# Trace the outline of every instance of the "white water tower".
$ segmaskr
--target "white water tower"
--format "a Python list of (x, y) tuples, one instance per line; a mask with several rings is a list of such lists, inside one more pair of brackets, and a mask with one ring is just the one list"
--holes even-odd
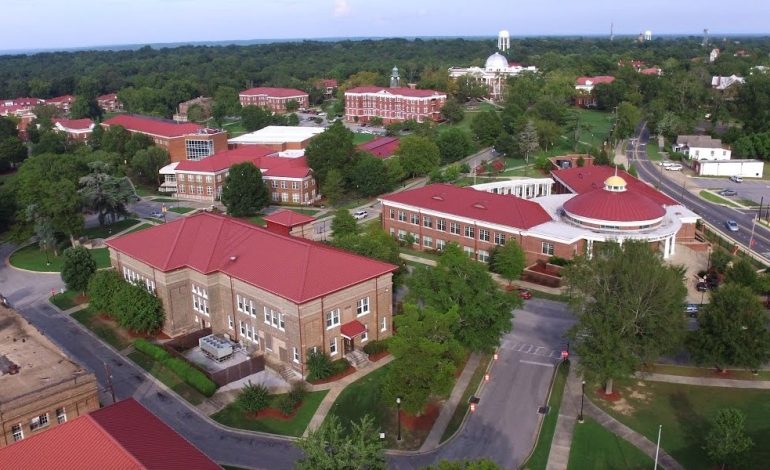
[(510, 33), (506, 30), (501, 30), (498, 35), (498, 49), (504, 52), (510, 48)]
[(652, 39), (652, 31), (650, 30), (646, 30), (644, 33), (644, 40), (647, 41), (651, 41)]

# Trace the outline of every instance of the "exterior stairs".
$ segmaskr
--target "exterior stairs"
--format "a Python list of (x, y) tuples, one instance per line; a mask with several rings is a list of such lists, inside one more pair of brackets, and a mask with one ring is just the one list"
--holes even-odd
[(370, 363), (369, 359), (367, 354), (360, 350), (355, 349), (347, 354), (346, 353), (345, 357), (354, 368), (359, 369), (367, 367)]
[(291, 384), (295, 381), (303, 379), (293, 368), (288, 365), (281, 364), (278, 367), (277, 371), (282, 378), (288, 383)]

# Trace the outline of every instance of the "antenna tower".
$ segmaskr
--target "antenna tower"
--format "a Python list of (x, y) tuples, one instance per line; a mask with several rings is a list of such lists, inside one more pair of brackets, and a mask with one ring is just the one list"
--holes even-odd
[(704, 34), (702, 46), (704, 47), (708, 46), (709, 42), (709, 29), (707, 28), (706, 27), (703, 31)]

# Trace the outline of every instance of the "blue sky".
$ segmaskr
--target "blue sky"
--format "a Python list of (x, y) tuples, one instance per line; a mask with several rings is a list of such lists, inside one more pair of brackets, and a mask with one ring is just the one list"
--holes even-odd
[(456, 36), (495, 35), (498, 30), (507, 29), (514, 35), (571, 34), (607, 34), (612, 21), (618, 34), (635, 34), (649, 28), (655, 34), (699, 34), (706, 26), (714, 33), (770, 33), (770, 0), (733, 0), (726, 3), (712, 0), (558, 0), (123, 0), (2, 0), (2, 15), (5, 19), (0, 30), (0, 50), (77, 47), (95, 45), (307, 37), (414, 36)]

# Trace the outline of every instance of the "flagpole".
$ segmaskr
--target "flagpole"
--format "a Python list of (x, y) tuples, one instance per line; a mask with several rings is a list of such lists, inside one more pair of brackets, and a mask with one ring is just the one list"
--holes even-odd
[(661, 436), (662, 430), (662, 425), (659, 425), (659, 429), (657, 443), (656, 449), (655, 458), (654, 470), (657, 470), (658, 464), (659, 453)]

